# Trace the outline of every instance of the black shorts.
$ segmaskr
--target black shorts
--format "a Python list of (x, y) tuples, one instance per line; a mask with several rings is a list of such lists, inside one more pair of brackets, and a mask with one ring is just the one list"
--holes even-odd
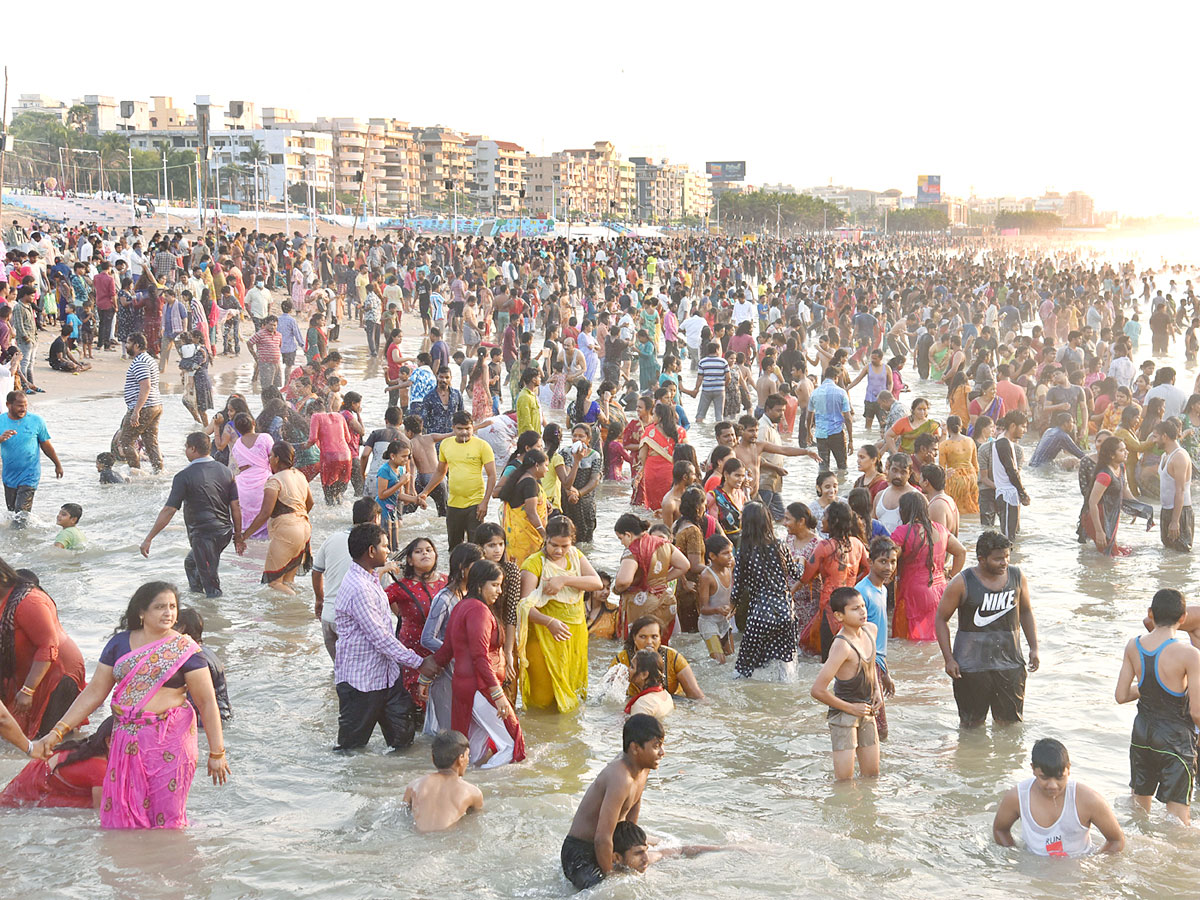
[(881, 422), (885, 419), (876, 401), (864, 401), (864, 408), (863, 413), (865, 421), (870, 421), (876, 419)]
[(593, 842), (585, 841), (568, 835), (564, 840), (561, 850), (560, 856), (563, 873), (579, 891), (596, 886), (604, 879), (604, 874), (597, 864)]
[(985, 723), (990, 708), (994, 721), (1002, 723), (1022, 722), (1026, 669), (1016, 668), (961, 673), (961, 677), (953, 680), (953, 690), (962, 727), (971, 727)]
[(1190, 805), (1197, 757), (1197, 737), (1190, 722), (1166, 720), (1148, 717), (1139, 713), (1134, 721), (1130, 749), (1131, 789), (1136, 796), (1155, 796), (1160, 802)]

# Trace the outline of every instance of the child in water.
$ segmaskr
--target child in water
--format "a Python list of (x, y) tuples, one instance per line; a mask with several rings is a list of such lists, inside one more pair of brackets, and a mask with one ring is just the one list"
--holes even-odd
[(483, 809), (483, 796), (479, 788), (462, 779), (470, 760), (470, 747), (468, 739), (458, 731), (446, 730), (438, 733), (434, 738), (432, 748), (432, 759), (437, 771), (423, 776), (410, 783), (405, 790), (403, 801), (411, 809), (415, 827), (420, 832), (443, 831), (455, 824), (469, 811)]
[(710, 657), (720, 664), (725, 664), (727, 656), (733, 654), (731, 589), (733, 569), (735, 560), (732, 543), (722, 534), (711, 535), (705, 542), (705, 553), (707, 565), (697, 579), (698, 629), (710, 653)]
[(99, 479), (101, 484), (121, 484), (128, 483), (129, 479), (119, 473), (112, 470), (116, 462), (116, 457), (110, 452), (102, 452), (97, 455), (96, 462), (96, 467), (100, 477)]
[(638, 691), (627, 703), (625, 709), (626, 715), (647, 714), (653, 716), (661, 721), (674, 710), (674, 703), (670, 694), (666, 690), (663, 683), (662, 661), (658, 653), (650, 649), (637, 651), (633, 658), (629, 677), (631, 689)]
[(611, 597), (611, 585), (612, 577), (610, 573), (601, 571), (597, 573), (603, 585), (600, 590), (587, 592), (584, 597), (585, 607), (585, 615), (588, 626), (589, 638), (612, 640), (616, 638), (617, 611), (618, 603)]
[(82, 530), (78, 528), (78, 523), (82, 515), (82, 508), (79, 504), (67, 503), (62, 506), (56, 518), (56, 523), (61, 527), (54, 540), (54, 547), (61, 549), (83, 549), (86, 545), (86, 538)]
[[(228, 693), (226, 678), (223, 664), (212, 649), (203, 644), (204, 621), (199, 612), (190, 607), (181, 607), (178, 611), (176, 630), (189, 637), (199, 645), (200, 653), (207, 663), (217, 702), (220, 717), (223, 723), (232, 719), (232, 711)], [(197, 715), (197, 727), (204, 728)]]

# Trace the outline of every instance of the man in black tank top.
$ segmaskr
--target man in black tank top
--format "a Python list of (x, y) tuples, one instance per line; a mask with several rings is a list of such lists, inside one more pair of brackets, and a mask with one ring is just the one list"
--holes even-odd
[(1188, 642), (1177, 639), (1177, 631), (1186, 618), (1186, 606), (1182, 593), (1173, 589), (1161, 589), (1154, 595), (1150, 611), (1154, 626), (1150, 634), (1136, 637), (1126, 645), (1115, 695), (1118, 704), (1137, 700), (1138, 712), (1134, 722), (1130, 747), (1131, 787), (1135, 802), (1149, 812), (1152, 796), (1165, 803), (1168, 811), (1190, 826), (1190, 807), (1197, 760), (1197, 731), (1200, 724), (1200, 651)]
[[(962, 727), (974, 727), (985, 723), (990, 708), (994, 722), (1004, 724), (1022, 721), (1027, 662), (1022, 656), (1018, 631), (1023, 629), (1029, 650), (1028, 671), (1037, 671), (1039, 664), (1036, 627), (1027, 580), (1018, 568), (1008, 565), (1012, 541), (997, 531), (985, 531), (976, 542), (977, 566), (964, 570), (947, 585), (939, 605), (935, 628), (947, 673), (953, 680), (953, 689)], [(949, 621), (957, 612), (957, 631), (951, 648)]]

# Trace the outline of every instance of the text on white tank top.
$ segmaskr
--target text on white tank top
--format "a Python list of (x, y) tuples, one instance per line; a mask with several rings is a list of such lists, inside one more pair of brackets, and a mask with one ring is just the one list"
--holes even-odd
[(1018, 788), (1023, 835), (1027, 848), (1036, 855), (1058, 857), (1074, 857), (1086, 854), (1091, 848), (1090, 828), (1085, 827), (1080, 823), (1076, 807), (1076, 781), (1068, 778), (1062, 814), (1052, 826), (1043, 827), (1034, 820), (1030, 806), (1030, 791), (1035, 779), (1031, 777), (1019, 783)]

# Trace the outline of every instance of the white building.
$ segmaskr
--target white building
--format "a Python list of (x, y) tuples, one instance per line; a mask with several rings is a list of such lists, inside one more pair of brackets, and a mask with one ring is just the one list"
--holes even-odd
[(467, 137), (466, 143), (469, 153), (470, 192), (490, 211), (511, 212), (518, 208), (520, 201), (520, 192), (524, 185), (524, 149), (515, 143), (489, 139), (485, 136), (473, 135)]
[(70, 105), (60, 100), (42, 94), (35, 93), (20, 95), (13, 113), (14, 117), (25, 112), (55, 116), (59, 122), (65, 123)]
[(318, 192), (327, 192), (331, 189), (333, 169), (333, 137), (327, 133), (280, 129), (261, 129), (227, 130), (210, 134), (210, 172), (221, 179), (220, 195), (227, 200), (233, 198), (245, 203), (253, 203), (254, 165), (246, 156), (255, 142), (261, 145), (266, 158), (259, 163), (260, 199), (263, 203), (283, 203), (285, 185), (313, 184)]

